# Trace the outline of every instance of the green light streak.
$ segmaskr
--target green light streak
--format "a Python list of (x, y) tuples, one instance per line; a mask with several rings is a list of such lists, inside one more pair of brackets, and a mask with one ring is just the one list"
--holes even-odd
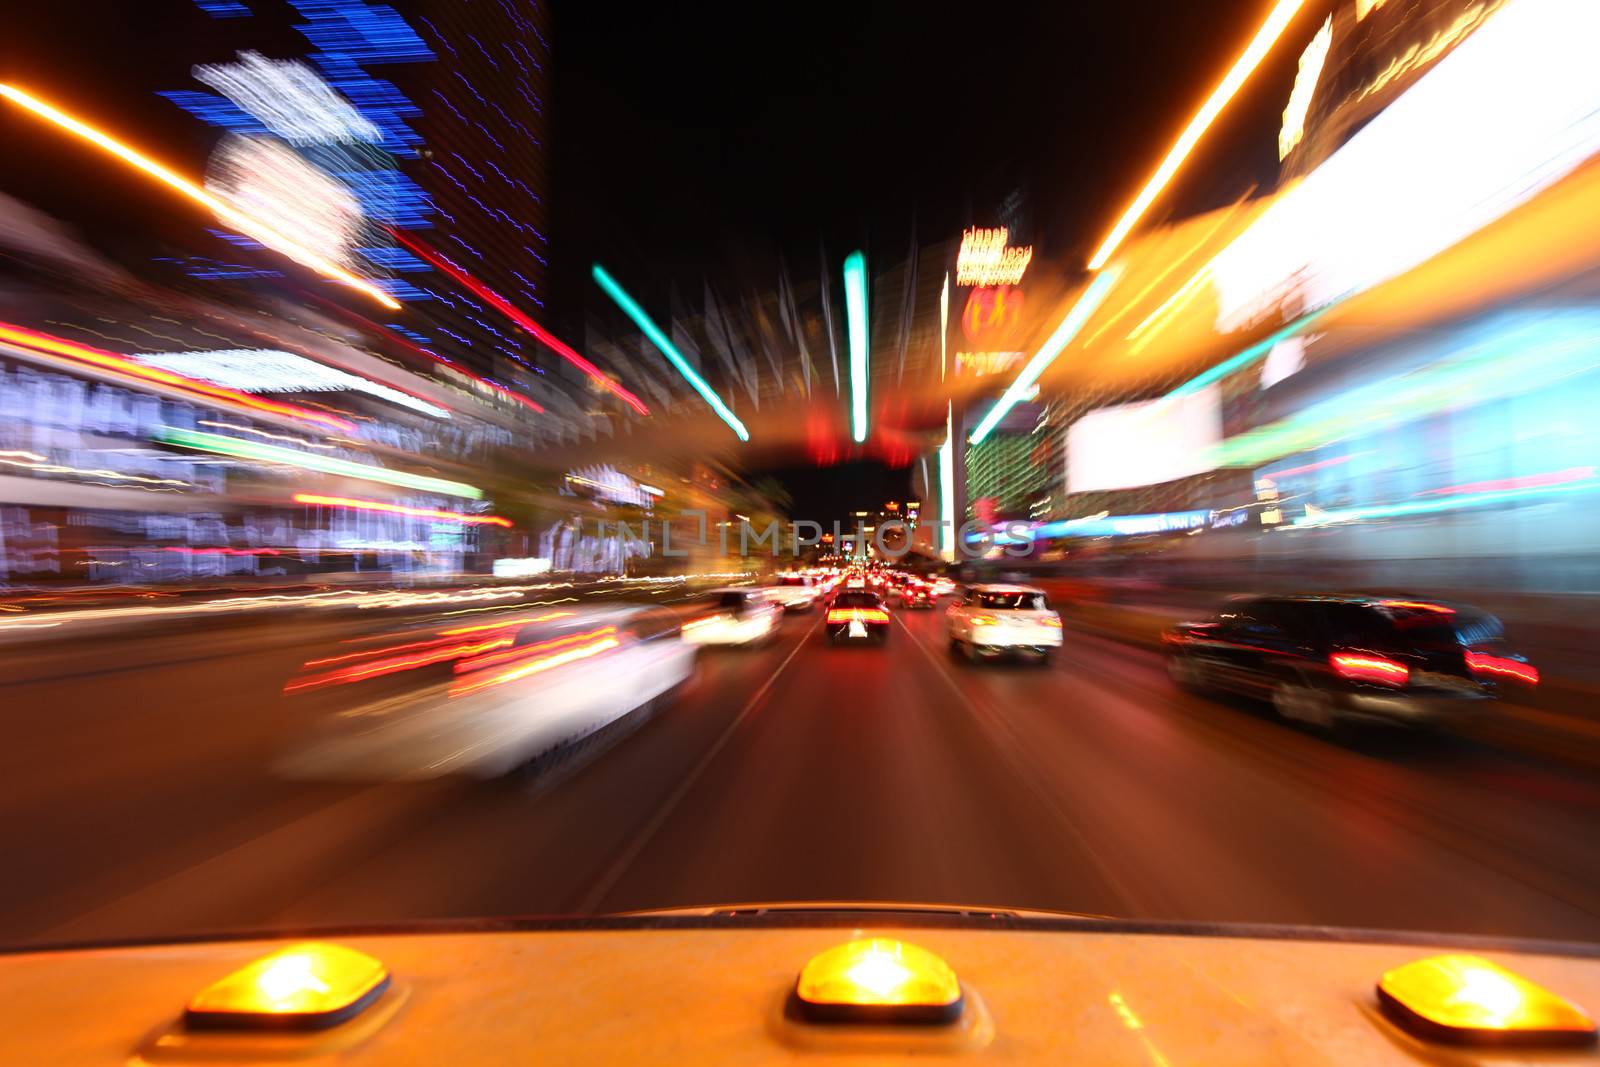
[(847, 318), (852, 394), (852, 433), (855, 443), (863, 442), (867, 436), (868, 426), (869, 338), (865, 258), (863, 252), (855, 251), (846, 258), (843, 265), (843, 273)]
[(156, 439), (167, 444), (216, 454), (280, 464), (325, 473), (469, 499), (483, 499), (482, 490), (464, 483), (388, 469), (205, 432), (177, 428), (163, 427), (155, 435)]

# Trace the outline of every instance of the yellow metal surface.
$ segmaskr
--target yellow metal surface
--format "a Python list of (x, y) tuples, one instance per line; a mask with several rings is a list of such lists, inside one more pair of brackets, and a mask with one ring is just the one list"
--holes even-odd
[[(351, 1022), (318, 1034), (211, 1034), (185, 1045), (171, 1033), (194, 991), (286, 944), (256, 941), (0, 956), (0, 1062), (37, 1067), (151, 1062), (400, 1064), (879, 1063), (905, 1055), (944, 1061), (1148, 1067), (1439, 1063), (1439, 1049), (1408, 1037), (1378, 1011), (1374, 986), (1380, 975), (1450, 947), (1249, 938), (878, 924), (865, 915), (862, 927), (680, 928), (339, 937), (337, 942), (384, 961), (396, 987)], [(962, 1022), (948, 1027), (824, 1026), (794, 1020), (781, 1010), (805, 962), (847, 940), (872, 936), (909, 941), (942, 958), (960, 976), (967, 1003)], [(1496, 951), (1484, 956), (1577, 1004), (1600, 1004), (1600, 960)], [(1591, 1062), (1593, 1053), (1500, 1051), (1492, 1055), (1500, 1063)], [(168, 1045), (153, 1049), (151, 1036), (163, 1034)]]

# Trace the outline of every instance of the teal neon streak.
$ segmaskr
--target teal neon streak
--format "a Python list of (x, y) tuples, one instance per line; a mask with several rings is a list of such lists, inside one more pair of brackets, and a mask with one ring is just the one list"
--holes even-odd
[(742, 441), (748, 441), (751, 437), (743, 423), (688, 363), (665, 334), (651, 319), (643, 308), (596, 262), (591, 269), (594, 280), (667, 358), (683, 377)]
[(1320, 309), (1298, 318), (1262, 340), (1177, 387), (1166, 398), (1175, 398), (1195, 392), (1267, 355), (1273, 347), (1307, 329), (1332, 309), (1337, 304), (1330, 304)]
[(855, 443), (863, 442), (867, 436), (868, 420), (868, 380), (869, 340), (865, 259), (863, 252), (855, 251), (846, 258), (843, 265), (852, 396), (852, 433)]
[(1324, 512), (1313, 518), (1302, 517), (1294, 521), (1294, 526), (1320, 526), (1334, 523), (1435, 513), (1545, 497), (1554, 497), (1600, 490), (1600, 479), (1581, 482), (1452, 495), (1433, 500), (1361, 507)]
[(1055, 330), (983, 418), (970, 436), (969, 442), (974, 445), (981, 443), (1015, 404), (1022, 400), (1045, 370), (1080, 331), (1104, 300), (1120, 275), (1120, 267), (1113, 266), (1099, 274), (1079, 298)]

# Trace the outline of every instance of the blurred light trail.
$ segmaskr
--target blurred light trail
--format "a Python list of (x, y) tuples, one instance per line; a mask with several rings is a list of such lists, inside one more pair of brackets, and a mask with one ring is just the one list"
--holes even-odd
[(666, 357), (680, 374), (735, 433), (741, 441), (749, 441), (748, 430), (732, 411), (689, 364), (665, 334), (640, 306), (599, 263), (592, 265), (592, 277), (602, 289)]
[(1476, 482), (1422, 491), (1422, 496), (1486, 492), (1497, 492), (1591, 481), (1596, 478), (1597, 468), (1593, 466), (1582, 466), (1517, 477)]
[(955, 516), (956, 510), (953, 453), (954, 445), (953, 422), (953, 402), (947, 402), (946, 437), (938, 452), (938, 461), (940, 488), (940, 521), (939, 533), (941, 544), (941, 555), (947, 562), (955, 559), (956, 543), (955, 534), (956, 528)]
[(858, 443), (865, 442), (868, 430), (868, 391), (870, 367), (868, 309), (865, 257), (861, 251), (855, 251), (844, 260), (843, 270), (850, 366), (852, 414), (851, 422), (853, 440)]
[(193, 394), (262, 412), (323, 424), (347, 432), (354, 432), (357, 428), (350, 421), (295, 405), (267, 400), (153, 367), (149, 367), (119, 355), (9, 323), (0, 322), (0, 342), (93, 366), (129, 377), (181, 390)]
[(1078, 333), (1104, 301), (1120, 275), (1120, 267), (1113, 267), (1096, 276), (1074, 304), (1062, 321), (979, 423), (969, 438), (971, 444), (980, 444), (1015, 404), (1021, 401), (1037, 383), (1043, 372)]
[(136, 362), (225, 387), (256, 393), (293, 392), (297, 393), (353, 391), (376, 397), (406, 408), (441, 419), (451, 418), (449, 410), (406, 391), (294, 353), (272, 349), (227, 349), (205, 351), (140, 353), (131, 356)]
[(302, 447), (326, 450), (336, 449), (336, 445), (311, 441), (307, 439), (272, 433), (243, 425), (207, 420), (196, 420), (196, 425), (207, 426), (252, 434), (272, 440), (282, 441)]
[(1330, 15), (1300, 57), (1298, 70), (1289, 101), (1283, 113), (1283, 122), (1279, 135), (1279, 157), (1281, 162), (1304, 138), (1305, 120), (1331, 45), (1332, 23)]
[(440, 510), (411, 507), (376, 501), (301, 493), (293, 495), (293, 502), (310, 505), (336, 507), (364, 511), (390, 513), (419, 518), (426, 518), (472, 525), (487, 524), (509, 528), (513, 526), (511, 520), (498, 516), (471, 515)]
[(1437, 513), (1527, 501), (1556, 498), (1570, 494), (1600, 490), (1600, 479), (1591, 478), (1586, 480), (1495, 491), (1457, 494), (1428, 500), (1320, 511), (1302, 516), (1294, 521), (1293, 526), (1299, 528)]
[[(1364, 291), (1404, 274), (1510, 213), (1600, 153), (1600, 72), (1591, 43), (1600, 38), (1600, 5), (1590, 0), (1512, 0), (1502, 6), (1303, 180), (1275, 199), (1213, 262), (1219, 333), (1248, 327), (1288, 307), (1308, 311)], [(1477, 269), (1493, 274), (1499, 263), (1482, 263)]]
[(1217, 364), (1174, 389), (1167, 397), (1176, 397), (1194, 393), (1265, 356), (1279, 343), (1304, 332), (1336, 305), (1330, 305), (1297, 319), (1221, 363)]
[(1293, 467), (1263, 472), (1257, 475), (1258, 480), (1273, 480), (1318, 471), (1347, 463), (1359, 457), (1372, 454), (1372, 449)]
[(1250, 43), (1192, 118), (1144, 186), (1107, 235), (1088, 263), (1088, 270), (1095, 271), (1101, 269), (1168, 184), (1201, 137), (1269, 51), (1287, 26), (1303, 5), (1304, 0), (1279, 0)]
[[(522, 678), (572, 662), (591, 657), (621, 645), (613, 627), (606, 627), (587, 632), (559, 642), (560, 651), (552, 651), (531, 661), (521, 662), (511, 668), (483, 679), (462, 683), (452, 687), (449, 692), (450, 697), (461, 696), (487, 687)], [(558, 642), (548, 642), (541, 645), (530, 646), (517, 652), (533, 652), (558, 647)], [(465, 668), (471, 661), (456, 664), (457, 670)], [(592, 639), (580, 644), (572, 645), (571, 640)]]
[(442, 636), (455, 636), (471, 633), (526, 626), (535, 623), (573, 616), (572, 611), (552, 611), (530, 618), (521, 618), (505, 621), (461, 627), (440, 631)]
[(398, 310), (402, 305), (379, 288), (223, 201), (165, 166), (115, 138), (61, 111), (15, 86), (0, 83), (0, 95), (109, 153), (211, 211), (217, 218), (241, 233), (336, 281), (362, 292), (387, 307)]
[(483, 653), (493, 649), (509, 646), (514, 639), (510, 637), (500, 637), (483, 641), (452, 645), (408, 656), (400, 656), (368, 662), (290, 683), (284, 686), (284, 693), (333, 685), (349, 684), (377, 677), (416, 669)]
[(463, 483), (358, 463), (333, 457), (305, 453), (272, 445), (205, 432), (166, 427), (157, 432), (156, 438), (164, 443), (216, 454), (274, 463), (346, 477), (377, 482), (470, 499), (482, 499), (483, 493), (478, 488)]
[(446, 257), (411, 234), (389, 227), (388, 232), (400, 243), (479, 296), (516, 324), (537, 338), (598, 384), (620, 399), (640, 415), (649, 415), (649, 410), (638, 397), (603, 373), (599, 368), (540, 325), (498, 293), (468, 273)]
[(489, 667), (522, 660), (535, 655), (616, 633), (616, 626), (610, 625), (587, 631), (564, 635), (529, 645), (515, 647), (503, 652), (497, 652), (469, 659), (455, 665), (452, 670), (458, 674), (470, 673)]

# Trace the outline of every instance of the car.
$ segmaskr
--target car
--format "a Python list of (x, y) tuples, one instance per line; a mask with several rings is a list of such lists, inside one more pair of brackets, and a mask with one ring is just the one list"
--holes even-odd
[(1180, 687), (1196, 690), (1222, 690), (1268, 700), (1282, 718), (1325, 729), (1347, 720), (1376, 720), (1412, 726), (1441, 725), (1471, 714), (1507, 686), (1537, 686), (1538, 670), (1508, 646), (1500, 620), (1469, 606), (1411, 597), (1296, 595), (1240, 598), (1206, 621), (1182, 623), (1163, 633), (1169, 674)]
[(1051, 608), (1045, 593), (1034, 587), (1006, 584), (980, 584), (968, 587), (960, 599), (946, 609), (946, 626), (952, 650), (963, 653), (972, 661), (1007, 653), (1025, 653), (1046, 662), (1062, 644), (1062, 622)]
[(863, 641), (881, 643), (887, 639), (890, 623), (890, 615), (878, 593), (862, 590), (846, 590), (837, 594), (825, 617), (825, 629), (830, 643)]
[(932, 609), (935, 605), (935, 598), (929, 586), (918, 579), (912, 578), (901, 586), (899, 593), (899, 603), (902, 608), (913, 609)]
[(695, 645), (742, 645), (764, 642), (775, 638), (784, 608), (767, 596), (767, 590), (750, 586), (711, 590), (692, 609), (691, 616), (682, 626), (682, 640)]
[[(273, 769), (280, 777), (304, 781), (414, 781), (437, 778), (492, 779), (523, 769), (536, 770), (595, 746), (632, 722), (641, 722), (670, 701), (696, 671), (696, 649), (680, 639), (677, 616), (666, 609), (562, 610), (560, 622), (489, 622), (462, 626), (475, 646), (466, 654), (447, 663), (442, 680), (418, 671), (388, 676), (419, 681), (399, 695), (385, 689), (325, 720), (312, 738), (277, 759)], [(357, 666), (386, 663), (369, 657), (355, 661)], [(308, 679), (343, 682), (330, 673)], [(410, 659), (426, 659), (428, 654), (412, 652)]]
[(818, 600), (824, 593), (819, 581), (809, 575), (787, 574), (778, 576), (775, 585), (768, 587), (766, 591), (769, 599), (779, 604), (787, 611), (797, 612), (808, 611), (814, 608)]

